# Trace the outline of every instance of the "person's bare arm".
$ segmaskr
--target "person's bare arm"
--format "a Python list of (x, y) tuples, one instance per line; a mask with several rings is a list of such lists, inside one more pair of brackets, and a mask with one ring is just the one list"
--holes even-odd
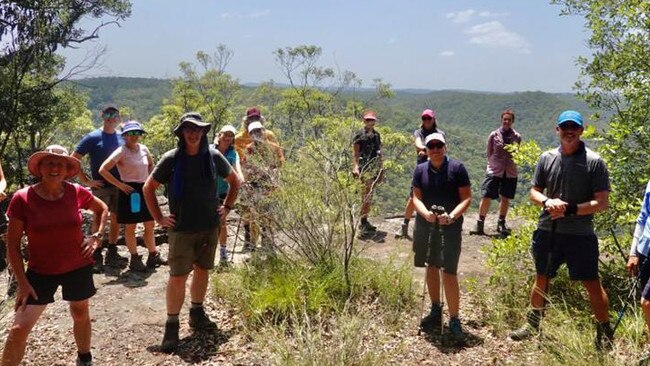
[(7, 254), (8, 260), (16, 280), (18, 287), (16, 297), (14, 310), (17, 311), (19, 310), (24, 311), (28, 300), (30, 296), (37, 300), (38, 298), (35, 291), (27, 279), (25, 273), (23, 260), (20, 247), (22, 238), (24, 234), (24, 222), (21, 220), (13, 217), (9, 220), (7, 232)]
[[(97, 180), (93, 180), (88, 177), (84, 171), (83, 167), (79, 172), (77, 176), (79, 182), (91, 188), (98, 188), (103, 187), (104, 183), (101, 181)], [(76, 152), (73, 152), (71, 156), (81, 161), (84, 157), (82, 155), (75, 151)]]
[(93, 216), (91, 228), (93, 234), (85, 239), (82, 244), (82, 257), (88, 258), (92, 256), (94, 252), (102, 246), (101, 236), (104, 231), (105, 222), (108, 216), (108, 208), (106, 204), (97, 197), (93, 196), (93, 200), (88, 209), (93, 212)]
[(112, 184), (126, 194), (131, 194), (134, 190), (134, 188), (124, 183), (119, 180), (112, 174), (110, 170), (116, 165), (116, 162), (109, 157), (109, 158), (104, 161), (100, 167), (99, 170), (100, 175), (107, 181)]
[(7, 184), (4, 173), (2, 168), (2, 164), (0, 164), (0, 202), (6, 199), (7, 198), (6, 189), (7, 188)]
[(158, 202), (156, 195), (156, 190), (161, 184), (157, 181), (150, 175), (147, 179), (143, 187), (143, 196), (148, 209), (154, 219), (160, 226), (168, 228), (174, 227), (176, 223), (174, 215), (164, 216), (161, 211)]

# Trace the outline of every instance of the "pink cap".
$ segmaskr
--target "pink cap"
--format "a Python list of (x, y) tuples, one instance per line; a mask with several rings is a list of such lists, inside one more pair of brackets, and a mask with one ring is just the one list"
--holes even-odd
[(436, 115), (434, 111), (430, 109), (425, 109), (422, 113), (420, 118), (427, 117), (434, 119), (436, 118)]
[(371, 111), (366, 111), (363, 115), (363, 119), (366, 120), (377, 120), (376, 113), (377, 112)]

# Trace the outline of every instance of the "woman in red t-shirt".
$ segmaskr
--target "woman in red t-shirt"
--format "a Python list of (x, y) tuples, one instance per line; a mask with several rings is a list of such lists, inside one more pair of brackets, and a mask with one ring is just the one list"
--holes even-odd
[[(78, 352), (77, 365), (92, 365), (91, 348), (91, 325), (89, 313), (89, 300), (96, 292), (92, 276), (93, 252), (101, 246), (101, 235), (107, 214), (107, 206), (83, 187), (64, 181), (77, 175), (80, 169), (80, 161), (69, 156), (66, 149), (58, 145), (52, 145), (34, 154), (28, 160), (28, 170), (39, 182), (16, 192), (13, 196), (8, 209), (9, 222), (7, 234), (7, 249), (9, 262), (14, 271), (18, 286), (15, 307), (15, 317), (6, 341), (2, 357), (2, 365), (18, 365), (23, 357), (28, 335), (48, 303), (54, 302), (54, 294), (61, 285), (63, 299), (69, 302), (74, 325), (73, 330)], [(85, 238), (82, 230), (81, 209), (93, 211), (92, 235)], [(25, 272), (20, 252), (20, 241), (26, 233), (28, 241), (28, 264)]]

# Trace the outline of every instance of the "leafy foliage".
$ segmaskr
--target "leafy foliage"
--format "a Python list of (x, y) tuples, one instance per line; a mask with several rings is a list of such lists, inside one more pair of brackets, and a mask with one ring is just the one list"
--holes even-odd
[(596, 110), (603, 110), (610, 114), (609, 129), (600, 135), (602, 142), (599, 151), (608, 163), (612, 184), (612, 193), (610, 199), (610, 217), (599, 221), (599, 225), (604, 228), (629, 228), (636, 218), (640, 205), (640, 199), (650, 176), (650, 166), (647, 162), (646, 154), (641, 153), (650, 149), (650, 82), (650, 65), (648, 58), (650, 51), (650, 3), (642, 0), (609, 1), (593, 0), (552, 1), (562, 6), (563, 14), (584, 16), (587, 28), (592, 32), (588, 43), (593, 52), (592, 58), (579, 58), (578, 61), (582, 67), (582, 77), (577, 84), (580, 95)]
[[(5, 169), (11, 183), (21, 185), (25, 183), (22, 167), (26, 158), (34, 151), (41, 148), (43, 142), (48, 141), (56, 123), (70, 122), (74, 119), (70, 113), (73, 109), (78, 111), (78, 115), (85, 114), (70, 105), (78, 105), (73, 91), (69, 89), (56, 89), (62, 80), (59, 75), (63, 69), (64, 59), (54, 52), (60, 47), (68, 47), (98, 37), (98, 31), (105, 25), (116, 24), (130, 15), (130, 2), (117, 0), (74, 1), (70, 0), (37, 1), (0, 2), (0, 111), (0, 154), (5, 155), (5, 162), (10, 161), (9, 169)], [(114, 20), (101, 24), (89, 32), (79, 26), (81, 19), (86, 17), (99, 18), (110, 15)], [(5, 154), (10, 143), (15, 147), (9, 154)]]

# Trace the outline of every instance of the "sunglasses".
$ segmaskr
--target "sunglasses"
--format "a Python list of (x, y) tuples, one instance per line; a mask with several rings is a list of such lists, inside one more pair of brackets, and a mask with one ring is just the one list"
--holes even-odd
[(204, 130), (204, 128), (199, 126), (193, 125), (187, 125), (189, 126), (184, 126), (182, 130), (187, 131), (191, 133), (199, 132)]
[(559, 128), (562, 130), (577, 130), (581, 128), (582, 127), (578, 124), (571, 122), (566, 122), (561, 124), (560, 123)]
[(137, 131), (137, 130), (135, 131), (128, 131), (124, 133), (123, 134), (123, 135), (128, 136), (142, 136), (143, 134), (143, 132), (141, 131)]
[(435, 143), (430, 143), (425, 146), (429, 149), (440, 149), (444, 148), (445, 144), (441, 142), (433, 142)]
[(115, 118), (119, 116), (119, 112), (115, 111), (113, 112), (104, 112), (102, 115), (102, 116), (104, 119), (108, 119)]
[(421, 119), (424, 121), (429, 120), (433, 120), (433, 118), (431, 117), (422, 117)]

